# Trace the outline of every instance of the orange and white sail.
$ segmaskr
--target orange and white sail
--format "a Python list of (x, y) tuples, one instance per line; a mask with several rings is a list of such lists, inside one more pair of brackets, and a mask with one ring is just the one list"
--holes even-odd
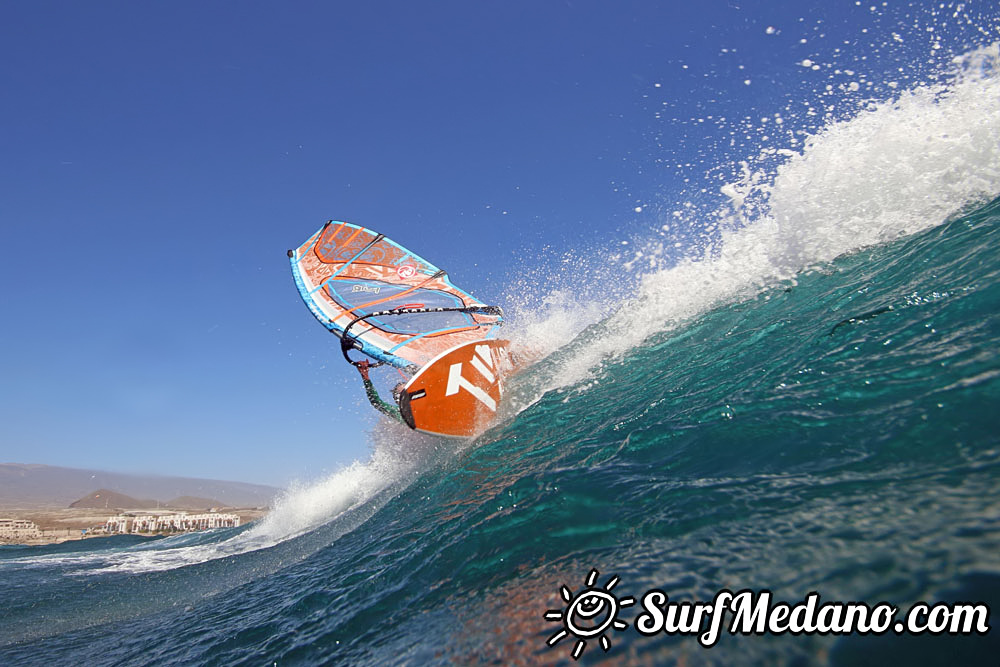
[(330, 221), (297, 248), (288, 253), (295, 282), (304, 301), (318, 320), (351, 347), (374, 359), (414, 372), (446, 351), (460, 345), (494, 339), (503, 320), (500, 308), (488, 306), (452, 284), (445, 272), (395, 242), (372, 230), (347, 222)]

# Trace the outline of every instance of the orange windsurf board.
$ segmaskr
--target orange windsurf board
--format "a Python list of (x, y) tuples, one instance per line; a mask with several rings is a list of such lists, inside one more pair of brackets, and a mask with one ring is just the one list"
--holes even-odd
[(494, 420), (503, 391), (504, 374), (509, 371), (508, 352), (509, 341), (491, 339), (462, 344), (445, 351), (419, 370), (405, 386), (399, 401), (403, 418), (410, 427), (423, 432), (452, 437), (473, 437), (483, 430)]

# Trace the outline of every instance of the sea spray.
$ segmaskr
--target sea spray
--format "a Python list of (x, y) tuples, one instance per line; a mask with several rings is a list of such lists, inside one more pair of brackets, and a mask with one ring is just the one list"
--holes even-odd
[[(935, 226), (968, 207), (983, 203), (1000, 191), (1000, 57), (996, 43), (955, 58), (947, 75), (936, 75), (932, 83), (919, 83), (887, 100), (866, 102), (853, 117), (832, 121), (804, 139), (798, 151), (782, 148), (775, 167), (777, 149), (767, 149), (740, 167), (741, 179), (721, 187), (728, 200), (707, 217), (720, 222), (717, 237), (695, 254), (641, 275), (638, 292), (609, 319), (592, 327), (543, 384), (534, 378), (535, 399), (545, 392), (594, 379), (594, 370), (604, 360), (616, 358), (658, 332), (668, 330), (719, 305), (744, 300), (778, 285), (792, 285), (800, 272), (825, 265), (837, 257)], [(662, 238), (650, 241), (626, 263), (640, 269), (644, 264), (636, 258), (664, 257)], [(537, 336), (537, 329), (552, 335), (544, 319), (524, 337)], [(693, 228), (705, 225), (705, 221), (692, 217), (685, 220)], [(690, 207), (680, 217), (698, 215), (698, 207)]]
[(370, 459), (363, 462), (357, 461), (321, 479), (295, 482), (273, 507), (247, 537), (276, 541), (289, 538), (332, 520), (344, 511), (367, 501), (386, 489), (403, 486), (433, 460), (438, 445), (433, 438), (413, 433), (394, 423), (380, 423), (371, 432), (374, 445)]

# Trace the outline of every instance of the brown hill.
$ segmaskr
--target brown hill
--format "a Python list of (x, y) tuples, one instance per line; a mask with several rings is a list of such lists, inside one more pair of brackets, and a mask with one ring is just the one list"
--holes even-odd
[(102, 488), (70, 504), (69, 507), (74, 508), (107, 509), (152, 509), (161, 505), (155, 500), (141, 500), (110, 490)]

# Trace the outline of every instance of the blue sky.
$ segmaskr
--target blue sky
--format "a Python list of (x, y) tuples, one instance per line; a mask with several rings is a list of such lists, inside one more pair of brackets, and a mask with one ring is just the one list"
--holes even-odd
[[(746, 141), (731, 146), (718, 117), (775, 113), (814, 87), (800, 61), (841, 48), (865, 53), (868, 28), (888, 30), (879, 13), (853, 3), (747, 2), (573, 2), (18, 2), (0, 6), (0, 290), (0, 460), (208, 477), (281, 484), (367, 456), (367, 431), (375, 419), (350, 368), (339, 361), (334, 338), (313, 320), (296, 293), (284, 254), (332, 217), (375, 228), (449, 271), (455, 283), (485, 300), (501, 302), (517, 267), (540, 262), (544, 251), (596, 251), (653, 234), (675, 203), (705, 185), (682, 180), (740, 155)], [(899, 55), (870, 51), (869, 69), (888, 68)]]

